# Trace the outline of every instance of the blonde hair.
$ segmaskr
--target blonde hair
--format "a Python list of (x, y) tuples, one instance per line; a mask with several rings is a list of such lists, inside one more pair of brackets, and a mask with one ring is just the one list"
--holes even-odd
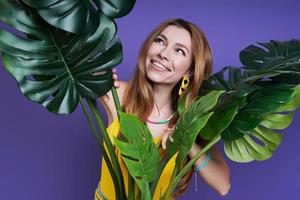
[[(204, 34), (199, 27), (192, 23), (181, 19), (171, 19), (163, 22), (152, 31), (143, 43), (139, 52), (137, 66), (132, 78), (131, 79), (128, 84), (124, 94), (122, 107), (125, 112), (136, 115), (141, 120), (145, 122), (147, 118), (151, 113), (153, 109), (153, 91), (151, 81), (147, 78), (145, 70), (146, 58), (147, 53), (150, 46), (159, 34), (168, 26), (173, 25), (186, 30), (190, 33), (192, 44), (191, 48), (192, 52), (192, 63), (190, 67), (191, 74), (189, 87), (184, 91), (183, 95), (179, 96), (178, 91), (182, 80), (179, 81), (172, 91), (172, 105), (174, 110), (176, 110), (179, 98), (185, 94), (187, 94), (187, 105), (191, 104), (193, 100), (197, 97), (203, 80), (208, 78), (212, 71), (212, 59), (211, 50)], [(178, 185), (176, 190), (175, 197), (181, 195), (186, 189), (192, 173), (193, 169), (184, 177)], [(179, 117), (177, 112), (169, 124), (170, 128), (175, 125)]]

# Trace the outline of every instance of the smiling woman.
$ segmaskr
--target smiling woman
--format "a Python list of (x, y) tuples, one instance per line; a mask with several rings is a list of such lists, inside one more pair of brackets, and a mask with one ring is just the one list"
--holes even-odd
[[(154, 143), (162, 147), (166, 146), (167, 139), (171, 139), (172, 131), (178, 119), (179, 115), (177, 109), (178, 100), (185, 94), (189, 105), (198, 95), (199, 89), (203, 80), (207, 78), (211, 72), (211, 52), (207, 41), (203, 33), (197, 26), (190, 22), (180, 19), (176, 19), (166, 21), (159, 25), (148, 37), (143, 44), (140, 51), (136, 70), (128, 84), (118, 80), (120, 86), (117, 90), (122, 104), (123, 110), (138, 117), (147, 126), (151, 133)], [(204, 155), (196, 161), (195, 167), (202, 166), (203, 169), (197, 171), (206, 182), (221, 195), (225, 195), (228, 191), (230, 187), (229, 169), (224, 159), (214, 146), (211, 152), (212, 156), (210, 160), (208, 155)], [(106, 163), (102, 160), (101, 180), (95, 194), (95, 199), (116, 199), (114, 188)], [(118, 136), (120, 127), (111, 92), (109, 92), (106, 97), (100, 98), (107, 112), (110, 126), (107, 129), (110, 136)], [(157, 184), (156, 190), (154, 192), (153, 199), (156, 200), (165, 193), (170, 181), (175, 164), (176, 154), (167, 164)], [(193, 167), (179, 183), (173, 198), (179, 197), (186, 190), (192, 174)], [(119, 152), (117, 151), (125, 181), (126, 192), (128, 187), (128, 172)], [(189, 154), (192, 157), (201, 150), (203, 143), (194, 144)], [(165, 148), (160, 148), (160, 156), (162, 157), (165, 153)]]
[[(0, 199), (11, 200), (19, 199), (68, 200), (93, 199), (96, 185), (99, 180), (99, 151), (81, 109), (77, 109), (71, 116), (57, 116), (47, 112), (41, 105), (28, 101), (17, 88), (15, 79), (5, 70), (4, 61), (21, 85), (25, 95), (35, 99), (43, 97), (42, 105), (55, 112), (64, 113), (73, 111), (77, 102), (65, 100), (79, 97), (73, 93), (79, 84), (72, 85), (66, 66), (61, 63), (61, 57), (49, 34), (54, 34), (66, 60), (73, 77), (80, 81), (81, 86), (92, 86), (85, 89), (81, 87), (81, 95), (90, 94), (92, 88), (94, 98), (107, 93), (113, 83), (110, 72), (105, 76), (91, 76), (91, 71), (73, 70), (93, 63), (96, 74), (103, 75), (102, 67), (109, 67), (101, 61), (108, 61), (114, 68), (121, 60), (121, 53), (115, 58), (116, 53), (121, 51), (120, 44), (113, 45), (110, 41), (115, 41), (115, 24), (101, 12), (95, 12), (90, 9), (97, 7), (106, 11), (111, 16), (118, 16), (129, 8), (134, 0), (92, 0), (88, 1), (70, 0), (1, 0), (0, 11), (1, 46), (0, 79), (0, 156), (1, 160), (0, 175)], [(300, 13), (300, 1), (292, 0), (262, 1), (247, 1), (233, 0), (223, 3), (218, 0), (203, 1), (161, 0), (137, 1), (133, 12), (117, 22), (124, 53), (123, 63), (118, 68), (118, 74), (122, 80), (129, 80), (129, 74), (135, 66), (137, 50), (145, 37), (153, 26), (170, 17), (181, 17), (193, 22), (203, 28), (212, 48), (214, 57), (214, 72), (220, 71), (223, 66), (243, 66), (243, 68), (231, 70), (223, 70), (214, 77), (219, 86), (228, 88), (240, 77), (236, 76), (240, 70), (264, 67), (268, 74), (279, 71), (286, 74), (284, 80), (295, 80), (293, 74), (299, 74), (299, 50), (295, 42), (266, 42), (270, 39), (284, 41), (293, 38), (299, 39), (300, 34), (299, 23)], [(221, 197), (202, 182), (198, 182), (198, 193), (193, 190), (194, 182), (190, 181), (189, 190), (179, 199), (186, 200), (194, 199), (253, 200), (270, 199), (274, 200), (295, 199), (299, 196), (300, 157), (294, 155), (299, 150), (299, 137), (300, 111), (296, 110), (294, 121), (288, 129), (281, 132), (285, 135), (280, 146), (272, 158), (263, 163), (255, 160), (270, 157), (276, 149), (283, 134), (277, 134), (269, 129), (258, 128), (258, 132), (234, 132), (246, 136), (233, 142), (230, 133), (234, 133), (228, 128), (226, 132), (230, 141), (225, 141), (225, 152), (229, 153), (229, 159), (246, 161), (253, 160), (250, 164), (239, 164), (230, 162), (232, 190), (225, 197)], [(261, 91), (256, 89), (256, 94), (264, 94), (260, 100), (251, 98), (246, 107), (256, 112), (282, 101), (282, 95), (288, 97), (289, 91), (273, 84)], [(161, 118), (147, 117), (145, 124), (162, 127), (170, 120), (175, 120), (176, 113), (164, 113), (160, 111)], [(233, 128), (243, 128), (256, 122), (247, 112), (238, 114), (241, 120), (233, 120)], [(135, 108), (142, 115), (145, 110), (144, 106), (154, 102), (152, 98), (143, 98)], [(217, 129), (229, 118), (215, 116), (208, 124)], [(238, 58), (240, 50), (251, 44), (245, 51), (252, 56), (246, 60), (247, 67)], [(189, 80), (186, 76), (177, 87), (182, 91), (190, 89)], [(175, 129), (172, 135), (174, 142), (160, 148), (160, 152), (167, 152), (177, 139)], [(121, 85), (118, 90), (120, 97), (125, 98), (126, 83), (117, 81)], [(202, 169), (207, 164), (211, 166), (210, 153), (196, 169)], [(115, 128), (119, 128), (118, 122), (111, 119), (108, 130), (113, 133)], [(98, 27), (99, 21), (103, 26), (99, 26), (100, 30), (105, 29), (108, 37), (102, 37), (101, 31), (90, 34)], [(161, 142), (168, 138), (173, 127), (168, 127), (162, 136)], [(98, 48), (113, 51), (113, 64), (108, 55)], [(282, 60), (287, 61), (298, 55), (298, 58), (283, 67)], [(157, 64), (166, 67), (165, 62), (155, 58)], [(158, 34), (156, 38), (159, 43), (166, 42)], [(275, 113), (276, 122), (284, 117)], [(160, 146), (160, 140), (153, 136), (154, 142)], [(255, 101), (259, 103), (259, 110), (251, 103)], [(265, 125), (273, 123), (269, 115)], [(38, 5), (24, 10), (27, 4)], [(232, 77), (224, 82), (223, 74), (226, 79), (230, 73)], [(134, 95), (136, 91), (129, 91), (128, 95)], [(263, 46), (254, 45), (258, 40)], [(34, 78), (42, 78), (33, 84)], [(218, 193), (226, 194), (226, 188)], [(150, 160), (151, 156), (145, 156), (146, 160)], [(62, 85), (70, 86), (67, 90)], [(102, 87), (107, 89), (102, 94)], [(230, 87), (229, 93), (235, 92)], [(83, 45), (82, 41), (90, 42)], [(159, 132), (151, 131), (152, 135)], [(262, 130), (268, 130), (264, 135)], [(48, 22), (42, 21), (41, 16)], [(58, 94), (59, 98), (52, 98)], [(95, 59), (92, 63), (89, 58)], [(253, 137), (258, 135), (260, 139)]]
[(191, 49), (191, 38), (190, 33), (186, 30), (177, 26), (171, 25), (163, 30), (157, 37), (151, 45), (147, 53), (146, 62), (146, 73), (148, 78), (155, 84), (165, 84), (170, 85), (170, 89), (174, 87), (184, 75), (189, 73), (192, 60)]

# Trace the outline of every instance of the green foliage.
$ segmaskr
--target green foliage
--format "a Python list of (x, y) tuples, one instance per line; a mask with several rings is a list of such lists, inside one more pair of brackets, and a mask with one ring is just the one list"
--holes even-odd
[(45, 21), (53, 26), (71, 33), (82, 34), (86, 34), (96, 30), (101, 22), (99, 19), (99, 15), (105, 15), (110, 18), (117, 18), (122, 17), (128, 14), (132, 9), (135, 3), (135, 0), (69, 0), (22, 0), (18, 2), (23, 2), (27, 5), (35, 9), (38, 13)]
[(108, 16), (112, 18), (117, 18), (122, 17), (126, 15), (132, 10), (135, 3), (135, 0), (93, 0), (94, 3), (98, 6), (99, 10), (100, 10)]
[(232, 104), (224, 108), (223, 110), (217, 111), (214, 113), (213, 114), (204, 127), (199, 133), (199, 134), (203, 139), (208, 140), (212, 139), (214, 136), (219, 134), (224, 131), (225, 128), (230, 124), (237, 113), (239, 106), (238, 102), (233, 102)]
[(199, 134), (203, 138), (209, 140), (220, 133), (225, 143), (225, 153), (231, 159), (238, 162), (249, 162), (253, 160), (265, 160), (272, 156), (272, 155), (282, 140), (282, 136), (271, 129), (284, 129), (290, 124), (293, 118), (293, 111), (300, 105), (299, 98), (299, 86), (295, 87), (300, 83), (300, 44), (298, 40), (292, 40), (285, 42), (271, 41), (268, 43), (258, 43), (264, 47), (262, 48), (252, 45), (241, 51), (240, 55), (241, 61), (245, 66), (243, 71), (239, 68), (231, 67), (227, 67), (210, 77), (203, 85), (200, 95), (216, 89), (227, 90), (218, 103), (211, 118)]
[(0, 49), (2, 52), (3, 61), (4, 65), (11, 75), (15, 78), (22, 93), (31, 100), (41, 104), (53, 113), (64, 114), (74, 111), (78, 103), (79, 95), (88, 98), (95, 99), (109, 91), (113, 84), (112, 78), (111, 68), (121, 62), (122, 58), (122, 49), (121, 44), (116, 34), (116, 27), (113, 21), (108, 18), (104, 15), (99, 15), (99, 21), (101, 22), (95, 31), (84, 35), (77, 35), (62, 31), (46, 24), (35, 11), (18, 2), (13, 2), (1, 1), (0, 6), (0, 18), (7, 23), (26, 34), (25, 38), (0, 29)]
[[(85, 107), (84, 98), (90, 102), (105, 94), (112, 88), (113, 84), (111, 68), (119, 64), (122, 59), (122, 47), (117, 35), (117, 28), (113, 18), (126, 15), (133, 7), (135, 0), (116, 1), (112, 0), (83, 1), (79, 0), (0, 0), (0, 19), (16, 29), (10, 32), (0, 28), (0, 48), (3, 64), (10, 74), (15, 78), (22, 93), (31, 100), (42, 105), (55, 114), (68, 114), (74, 111), (80, 101), (101, 152), (108, 165), (114, 184), (116, 192), (116, 199), (126, 199), (124, 184), (119, 164), (108, 137), (100, 116), (95, 110), (94, 105), (89, 104), (93, 114), (89, 113)], [(104, 151), (103, 136), (109, 155)], [(95, 125), (95, 121), (103, 135), (99, 134)], [(92, 116), (97, 120), (92, 120)]]
[(24, 2), (28, 6), (34, 8), (38, 13), (45, 21), (53, 26), (72, 33), (82, 34), (86, 34), (90, 32), (95, 30), (99, 25), (100, 21), (99, 20), (98, 14), (96, 10), (92, 5), (90, 1), (82, 0), (45, 0), (22, 0), (18, 2)]
[(217, 103), (220, 96), (225, 91), (213, 91), (208, 94), (200, 98), (192, 103), (181, 115), (172, 136), (175, 142), (169, 142), (167, 148), (166, 156), (169, 160), (174, 154), (178, 152), (176, 162), (179, 166), (187, 155), (193, 144), (199, 132), (205, 125), (208, 120), (213, 113), (210, 111)]
[[(264, 47), (262, 48), (252, 45), (241, 51), (240, 55), (241, 61), (245, 66), (245, 68), (237, 68), (229, 66), (224, 68), (203, 82), (198, 96), (202, 96), (212, 91), (225, 90), (224, 94), (220, 97), (218, 103), (211, 111), (213, 113), (205, 125), (200, 131), (199, 136), (210, 141), (207, 145), (178, 172), (173, 173), (172, 180), (163, 199), (169, 199), (173, 191), (180, 180), (198, 158), (202, 155), (214, 144), (219, 141), (221, 136), (224, 141), (224, 147), (226, 155), (232, 160), (238, 162), (249, 162), (255, 160), (264, 160), (270, 158), (281, 142), (283, 135), (277, 133), (271, 129), (283, 129), (289, 126), (293, 118), (294, 111), (300, 106), (300, 40), (293, 40), (284, 42), (272, 41), (268, 43), (259, 43)], [(184, 102), (179, 102), (178, 112), (183, 114)], [(182, 131), (189, 129), (189, 126), (183, 126)]]
[(154, 143), (152, 136), (150, 132), (146, 126), (135, 116), (131, 115), (121, 112), (119, 112), (120, 120), (120, 129), (122, 134), (127, 140), (127, 142), (114, 138), (115, 146), (120, 150), (123, 159), (127, 167), (130, 174), (135, 180), (141, 192), (144, 200), (150, 200), (151, 198), (149, 183), (157, 178), (157, 171), (159, 163), (160, 158), (158, 149)]
[[(209, 146), (203, 148), (198, 157), (214, 144), (222, 138), (226, 155), (232, 160), (238, 162), (249, 162), (255, 160), (264, 160), (270, 158), (281, 142), (283, 135), (276, 133), (273, 129), (285, 129), (292, 121), (295, 110), (300, 106), (300, 41), (295, 39), (288, 41), (272, 41), (249, 46), (240, 52), (240, 58), (243, 68), (227, 66), (203, 82), (198, 99), (186, 108), (186, 96), (182, 97), (178, 104), (178, 110), (180, 117), (173, 134), (174, 143), (168, 142), (165, 157), (160, 161), (159, 151), (153, 142), (151, 134), (145, 125), (134, 116), (119, 112), (120, 117), (121, 131), (125, 140), (115, 139), (115, 144), (120, 151), (130, 174), (136, 182), (141, 192), (143, 199), (151, 199), (151, 195), (162, 171), (167, 162), (177, 153), (174, 181), (170, 183), (171, 187), (163, 198), (168, 198), (180, 179), (194, 163), (196, 159), (192, 159), (185, 167), (182, 163), (196, 139), (200, 137), (210, 141)], [(73, 112), (79, 103), (79, 99), (84, 107), (82, 98), (95, 99), (107, 93), (113, 85), (111, 68), (120, 63), (122, 59), (122, 47), (116, 33), (117, 29), (113, 18), (125, 16), (133, 7), (136, 0), (92, 0), (88, 1), (72, 0), (24, 0), (8, 1), (2, 0), (0, 4), (0, 19), (16, 29), (17, 34), (0, 29), (0, 48), (4, 65), (10, 74), (15, 78), (22, 93), (31, 100), (41, 104), (50, 111), (57, 114), (65, 114)], [(109, 164), (116, 189), (121, 194), (116, 194), (118, 199), (125, 199), (125, 193), (118, 163), (112, 147), (108, 146), (113, 165)], [(97, 132), (92, 120), (85, 109), (95, 136)], [(97, 121), (101, 129), (105, 129), (99, 118), (99, 113), (95, 113)], [(96, 137), (98, 144), (103, 149), (101, 137)], [(107, 163), (109, 156), (104, 153)], [(178, 175), (176, 170), (182, 168)]]
[(295, 39), (288, 41), (279, 41), (271, 40), (270, 42), (258, 43), (261, 46), (250, 45), (240, 52), (240, 58), (241, 62), (245, 67), (243, 77), (249, 80), (256, 80), (261, 78), (268, 77), (273, 80), (277, 82), (284, 83), (288, 83), (299, 84), (300, 76), (300, 41)]

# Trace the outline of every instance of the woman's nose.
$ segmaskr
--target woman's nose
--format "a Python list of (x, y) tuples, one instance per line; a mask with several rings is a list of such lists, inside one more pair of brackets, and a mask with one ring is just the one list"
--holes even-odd
[(159, 53), (159, 56), (164, 59), (169, 60), (169, 58), (168, 51), (169, 51), (167, 47), (166, 48), (162, 48)]

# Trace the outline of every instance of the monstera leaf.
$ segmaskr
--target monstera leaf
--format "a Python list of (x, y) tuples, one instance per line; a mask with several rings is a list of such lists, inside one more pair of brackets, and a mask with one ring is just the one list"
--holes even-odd
[(71, 113), (76, 107), (79, 100), (79, 96), (94, 99), (108, 92), (113, 85), (111, 68), (121, 62), (122, 56), (122, 50), (120, 42), (116, 34), (116, 27), (115, 23), (104, 15), (99, 15), (99, 25), (94, 31), (84, 35), (77, 35), (65, 32), (48, 25), (34, 10), (16, 1), (0, 1), (0, 19), (14, 27), (26, 35), (23, 37), (0, 29), (0, 48), (2, 55), (4, 66), (17, 81), (20, 89), (24, 95), (33, 101), (41, 104), (53, 113), (62, 114)]
[(262, 43), (257, 43), (261, 46), (250, 45), (240, 52), (240, 59), (241, 63), (245, 66), (245, 70), (243, 76), (246, 80), (256, 80), (260, 78), (267, 77), (282, 83), (290, 83), (299, 84), (300, 76), (300, 41), (295, 39), (288, 41), (273, 41)]
[[(264, 160), (270, 158), (279, 145), (282, 139), (283, 135), (277, 133), (272, 129), (283, 129), (287, 128), (292, 121), (295, 109), (300, 105), (300, 84), (294, 90), (291, 99), (286, 103), (276, 108), (273, 112), (266, 114), (262, 115), (262, 122), (254, 128), (247, 130), (242, 130), (243, 134), (243, 137), (235, 140), (226, 140), (224, 143), (224, 147), (226, 155), (232, 160), (238, 162), (249, 162), (255, 160)], [(275, 93), (277, 91), (272, 91)]]
[[(284, 129), (290, 124), (293, 118), (293, 111), (300, 105), (299, 94), (299, 89), (300, 79), (299, 74), (300, 70), (300, 44), (298, 40), (293, 40), (286, 42), (282, 42), (272, 41), (268, 43), (260, 43), (265, 49), (260, 48), (252, 45), (241, 51), (240, 55), (241, 61), (245, 66), (243, 71), (239, 68), (231, 67), (227, 67), (212, 76), (204, 83), (201, 91), (202, 95), (212, 90), (218, 90), (222, 89), (226, 91), (216, 107), (214, 113), (204, 128), (200, 131), (199, 135), (203, 138), (209, 140), (219, 134), (225, 142), (225, 153), (231, 159), (238, 162), (249, 162), (253, 160), (264, 160), (270, 157), (281, 142), (282, 136), (273, 131), (273, 129)], [(292, 79), (286, 82), (287, 77)]]
[[(224, 90), (223, 95), (219, 98), (217, 103), (210, 111), (212, 114), (202, 129), (200, 129), (199, 136), (196, 140), (203, 139), (209, 140), (208, 144), (178, 171), (173, 174), (168, 188), (163, 198), (165, 200), (169, 199), (176, 186), (182, 178), (200, 157), (222, 138), (224, 141), (224, 147), (226, 155), (232, 160), (238, 162), (249, 162), (255, 160), (264, 160), (270, 158), (282, 140), (282, 135), (275, 132), (273, 129), (285, 129), (292, 122), (294, 111), (300, 106), (300, 43), (298, 39), (284, 42), (272, 41), (268, 43), (259, 43), (264, 47), (262, 48), (252, 45), (241, 51), (240, 56), (241, 62), (246, 66), (243, 68), (238, 68), (229, 66), (224, 68), (203, 82), (199, 93), (199, 97), (209, 94), (213, 91)], [(181, 116), (185, 114), (184, 107), (185, 103), (179, 102), (177, 109)], [(183, 132), (190, 128), (189, 123), (183, 124), (185, 126), (180, 129)], [(167, 148), (172, 145), (171, 142)]]
[(94, 31), (99, 25), (99, 13), (100, 15), (104, 14), (111, 18), (115, 18), (124, 16), (128, 14), (132, 9), (135, 3), (135, 0), (93, 0), (89, 1), (75, 0), (48, 0), (44, 1), (38, 0), (21, 0), (18, 2), (23, 2), (27, 5), (35, 9), (38, 13), (45, 21), (53, 26), (66, 31), (78, 34), (85, 34)]
[[(225, 142), (225, 154), (231, 159), (238, 162), (249, 162), (253, 160), (264, 160), (270, 158), (280, 143), (283, 135), (276, 134), (272, 129), (284, 129), (291, 123), (293, 116), (293, 112), (287, 113), (285, 112), (295, 110), (300, 105), (298, 100), (294, 98), (299, 98), (297, 94), (299, 90), (292, 84), (284, 84), (271, 81), (257, 81), (250, 85), (238, 83), (243, 79), (236, 78), (242, 76), (232, 76), (234, 74), (229, 72), (228, 81), (219, 73), (214, 77), (211, 78), (215, 80), (215, 85), (218, 89), (222, 88), (228, 90), (221, 99), (212, 116), (199, 134), (203, 138), (209, 140), (219, 134)], [(284, 114), (277, 113), (280, 107), (288, 107), (291, 109), (281, 109)], [(238, 82), (234, 85), (234, 77)]]
[(90, 32), (94, 30), (98, 27), (100, 22), (98, 13), (92, 5), (90, 1), (74, 0), (45, 0), (47, 1), (41, 0), (20, 0), (29, 6), (35, 9), (41, 17), (51, 25), (66, 31), (79, 34), (84, 34)]
[(151, 200), (151, 195), (149, 185), (149, 183), (157, 178), (157, 171), (159, 163), (160, 158), (158, 149), (154, 143), (150, 132), (146, 126), (142, 122), (138, 120), (136, 116), (130, 115), (119, 111), (120, 121), (120, 128), (121, 132), (128, 141), (129, 142), (125, 142), (115, 138), (114, 140), (115, 144), (120, 151), (123, 159), (127, 167), (130, 174), (135, 180), (142, 194), (144, 199)]

